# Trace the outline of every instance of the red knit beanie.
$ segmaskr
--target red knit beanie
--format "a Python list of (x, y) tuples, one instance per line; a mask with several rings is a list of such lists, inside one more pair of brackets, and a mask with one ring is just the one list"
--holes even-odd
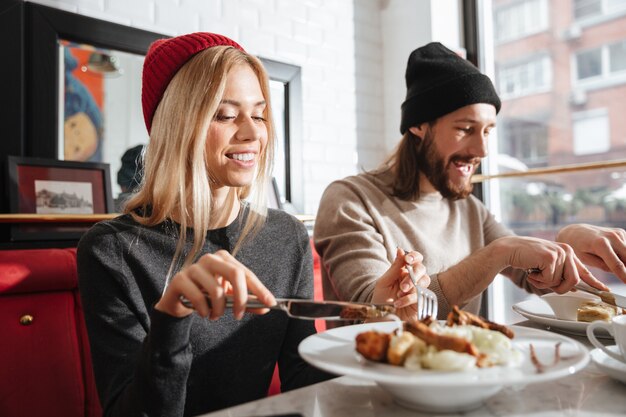
[(205, 32), (198, 32), (167, 39), (160, 39), (151, 44), (144, 61), (142, 80), (142, 104), (145, 122), (148, 132), (150, 132), (153, 117), (157, 107), (169, 83), (180, 68), (197, 53), (214, 46), (231, 46), (240, 50), (245, 51), (242, 47), (234, 41), (222, 35)]

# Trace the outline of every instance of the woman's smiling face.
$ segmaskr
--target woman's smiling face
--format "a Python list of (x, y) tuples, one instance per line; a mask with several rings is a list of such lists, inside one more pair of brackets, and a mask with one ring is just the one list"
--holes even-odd
[(266, 99), (263, 95), (257, 76), (249, 65), (239, 65), (232, 68), (227, 76), (226, 85), (222, 100), (213, 119), (210, 124), (206, 145), (207, 161), (214, 189), (222, 187), (242, 187), (252, 184), (260, 157), (266, 148), (268, 137), (268, 131), (265, 118)]

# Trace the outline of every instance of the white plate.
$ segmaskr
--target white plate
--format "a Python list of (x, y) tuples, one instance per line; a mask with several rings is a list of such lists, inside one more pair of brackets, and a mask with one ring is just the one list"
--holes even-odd
[[(568, 337), (541, 330), (512, 326), (516, 335), (513, 341), (514, 347), (522, 352), (523, 361), (520, 367), (496, 367), (462, 372), (414, 371), (401, 367), (367, 361), (355, 352), (355, 339), (357, 334), (370, 330), (392, 332), (397, 326), (395, 322), (381, 322), (342, 327), (307, 337), (299, 346), (299, 354), (309, 363), (325, 371), (339, 375), (345, 375), (374, 381), (382, 388), (390, 393), (398, 403), (408, 407), (430, 412), (451, 412), (467, 410), (481, 406), (485, 400), (495, 394), (505, 386), (520, 385), (551, 380), (572, 374), (583, 368), (589, 361), (588, 349), (580, 343)], [(530, 359), (529, 344), (532, 343), (540, 362), (548, 364), (554, 360), (555, 345), (560, 342), (562, 359), (557, 365), (548, 367), (543, 373), (538, 373)]]
[[(586, 329), (590, 323), (583, 322), (557, 319), (549, 305), (538, 297), (533, 298), (517, 303), (512, 306), (513, 310), (531, 321), (548, 326), (555, 329), (578, 335), (586, 336)], [(599, 338), (612, 339), (611, 335), (603, 329), (597, 329), (596, 336)]]
[[(611, 357), (598, 348), (594, 348), (590, 353), (591, 358), (593, 362), (600, 370), (616, 380), (626, 383), (626, 364)], [(615, 345), (607, 346), (608, 349), (618, 354), (619, 348)]]

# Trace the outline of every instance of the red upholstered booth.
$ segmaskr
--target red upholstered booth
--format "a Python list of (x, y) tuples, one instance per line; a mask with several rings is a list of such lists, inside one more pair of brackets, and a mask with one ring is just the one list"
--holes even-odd
[[(26, 249), (22, 250), (0, 250), (0, 417), (98, 417), (102, 414), (94, 381), (88, 342), (77, 285), (76, 258), (76, 249)], [(320, 260), (313, 246), (315, 299), (322, 299)], [(279, 373), (275, 372), (268, 395), (280, 393)], [(316, 321), (318, 332), (326, 328), (324, 321)]]
[(25, 250), (4, 250), (0, 252), (0, 416), (11, 417), (96, 417), (102, 415), (93, 377), (89, 348), (77, 286), (76, 257), (75, 249), (31, 249)]

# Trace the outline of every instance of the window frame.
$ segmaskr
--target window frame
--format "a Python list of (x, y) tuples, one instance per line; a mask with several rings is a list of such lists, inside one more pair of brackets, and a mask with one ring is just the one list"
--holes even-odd
[(301, 212), (304, 207), (303, 182), (301, 165), (302, 151), (302, 91), (301, 68), (298, 66), (260, 57), (270, 79), (284, 83), (285, 94), (284, 98), (285, 108), (285, 117), (283, 121), (285, 128), (284, 148), (285, 152), (285, 194), (283, 198)]

